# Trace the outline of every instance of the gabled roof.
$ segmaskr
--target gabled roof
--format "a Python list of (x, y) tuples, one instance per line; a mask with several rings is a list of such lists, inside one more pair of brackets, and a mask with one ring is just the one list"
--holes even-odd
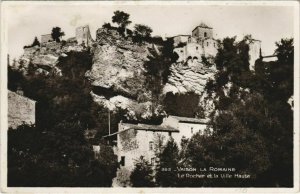
[(174, 116), (170, 115), (169, 117), (173, 118), (177, 120), (181, 123), (190, 123), (203, 124), (207, 124), (209, 121), (209, 119), (200, 119), (196, 118), (184, 117)]

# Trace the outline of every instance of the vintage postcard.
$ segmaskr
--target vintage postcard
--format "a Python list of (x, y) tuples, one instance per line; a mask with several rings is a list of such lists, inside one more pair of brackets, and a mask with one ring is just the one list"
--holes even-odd
[(60, 192), (77, 193), (258, 193), (299, 193), (299, 2), (293, 1), (98, 1), (2, 1), (1, 9), (1, 193), (56, 193)]

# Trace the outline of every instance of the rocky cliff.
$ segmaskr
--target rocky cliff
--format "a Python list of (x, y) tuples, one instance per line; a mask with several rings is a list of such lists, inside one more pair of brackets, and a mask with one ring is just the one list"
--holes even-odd
[[(62, 57), (67, 57), (68, 53), (72, 51), (79, 52), (90, 50), (92, 58), (92, 68), (85, 73), (86, 78), (91, 81), (92, 86), (91, 95), (96, 103), (103, 105), (113, 111), (119, 108), (127, 110), (127, 117), (134, 120), (145, 119), (164, 114), (163, 107), (158, 105), (153, 105), (151, 97), (151, 92), (145, 87), (146, 83), (146, 71), (144, 67), (145, 63), (154, 52), (160, 52), (157, 45), (147, 42), (134, 42), (131, 37), (124, 37), (115, 29), (99, 28), (96, 33), (96, 40), (89, 48), (82, 44), (78, 45), (73, 39), (60, 43), (52, 42), (40, 47), (36, 47), (26, 48), (18, 63), (25, 73), (29, 68), (29, 64), (36, 66), (36, 73), (41, 73), (46, 75), (53, 72), (57, 75), (64, 76), (57, 65)], [(184, 63), (182, 62), (174, 62), (170, 67), (170, 72), (167, 83), (163, 86), (162, 96), (169, 92), (184, 94), (188, 92), (193, 92), (202, 97), (201, 105), (206, 106), (203, 99), (205, 97), (204, 88), (208, 79), (213, 77), (215, 70), (213, 67), (209, 67), (196, 60), (190, 60)]]

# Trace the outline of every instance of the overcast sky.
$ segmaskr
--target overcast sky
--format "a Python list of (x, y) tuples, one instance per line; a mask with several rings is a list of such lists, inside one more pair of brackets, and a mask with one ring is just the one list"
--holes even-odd
[(53, 5), (37, 4), (32, 3), (25, 5), (10, 5), (4, 8), (7, 25), (8, 35), (8, 51), (12, 58), (20, 56), (23, 52), (23, 46), (31, 44), (36, 35), (40, 41), (40, 35), (51, 33), (52, 26), (60, 26), (66, 35), (64, 39), (75, 36), (75, 28), (78, 26), (88, 24), (90, 27), (92, 37), (95, 38), (95, 34), (97, 29), (102, 26), (104, 22), (111, 22), (111, 18), (115, 10), (122, 10), (130, 14), (130, 19), (132, 23), (128, 28), (133, 28), (134, 24), (140, 23), (150, 26), (153, 30), (153, 35), (168, 36), (173, 36), (179, 34), (190, 34), (194, 27), (203, 22), (214, 28), (214, 34), (215, 38), (231, 37), (237, 35), (239, 38), (247, 34), (251, 34), (253, 38), (262, 40), (262, 50), (265, 55), (273, 54), (275, 46), (275, 42), (283, 38), (288, 38), (293, 37), (293, 30), (294, 8), (290, 6), (243, 6), (237, 5), (233, 6), (225, 5), (220, 6), (212, 5), (125, 5), (118, 4), (113, 5), (101, 5), (97, 4), (89, 5), (63, 5), (60, 3)]

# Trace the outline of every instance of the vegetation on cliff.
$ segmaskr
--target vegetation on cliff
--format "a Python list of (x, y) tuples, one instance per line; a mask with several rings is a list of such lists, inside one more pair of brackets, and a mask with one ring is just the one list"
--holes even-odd
[[(90, 186), (107, 187), (112, 185), (112, 179), (115, 175), (118, 164), (112, 148), (101, 141), (101, 137), (108, 134), (108, 115), (110, 115), (111, 132), (117, 132), (117, 125), (121, 120), (125, 121), (149, 123), (160, 123), (164, 113), (181, 116), (194, 117), (205, 117), (203, 107), (199, 106), (200, 93), (190, 92), (174, 94), (170, 93), (164, 94), (163, 89), (171, 77), (170, 67), (175, 63), (176, 57), (173, 53), (173, 42), (169, 40), (165, 41), (151, 37), (152, 29), (145, 25), (136, 25), (134, 33), (128, 35), (107, 23), (97, 30), (97, 43), (90, 48), (61, 53), (55, 63), (48, 66), (49, 72), (55, 68), (60, 70), (62, 75), (51, 73), (46, 75), (37, 73), (39, 66), (39, 61), (30, 60), (25, 74), (18, 69), (8, 68), (8, 89), (14, 91), (21, 86), (26, 96), (37, 101), (36, 126), (21, 126), (16, 130), (8, 130), (8, 186)], [(247, 43), (250, 37), (246, 37), (238, 43), (235, 38), (224, 38), (215, 60), (216, 74), (206, 85), (205, 90), (216, 107), (210, 116), (211, 122), (206, 134), (196, 134), (189, 140), (183, 140), (180, 148), (172, 140), (162, 147), (157, 157), (161, 160), (155, 175), (148, 163), (141, 158), (131, 176), (133, 186), (199, 187), (206, 186), (239, 186), (278, 186), (291, 187), (293, 183), (293, 112), (288, 101), (293, 94), (293, 77), (294, 51), (292, 39), (284, 39), (277, 43), (276, 54), (279, 60), (266, 63), (261, 59), (257, 61), (255, 74), (249, 70), (249, 47)], [(213, 166), (220, 167), (234, 167), (240, 172), (251, 175), (252, 179), (218, 179), (208, 180), (190, 179), (178, 181), (174, 172), (162, 172), (161, 167), (175, 168), (179, 166), (202, 168)], [(117, 95), (132, 103), (134, 112), (127, 107), (117, 106), (113, 111), (95, 100), (92, 95), (104, 97), (100, 99), (107, 102)], [(131, 22), (127, 13), (117, 11), (112, 19), (124, 30)], [(98, 131), (94, 138), (88, 139), (83, 135), (90, 130)], [(91, 147), (95, 144), (101, 144), (101, 150), (97, 156)], [(59, 43), (62, 32), (56, 28), (57, 37), (52, 37)], [(149, 102), (151, 114), (144, 116), (143, 113), (148, 112)], [(54, 43), (62, 50), (65, 45)], [(50, 48), (42, 54), (53, 52)], [(131, 120), (127, 117), (130, 112)], [(33, 45), (38, 45), (36, 40)]]

